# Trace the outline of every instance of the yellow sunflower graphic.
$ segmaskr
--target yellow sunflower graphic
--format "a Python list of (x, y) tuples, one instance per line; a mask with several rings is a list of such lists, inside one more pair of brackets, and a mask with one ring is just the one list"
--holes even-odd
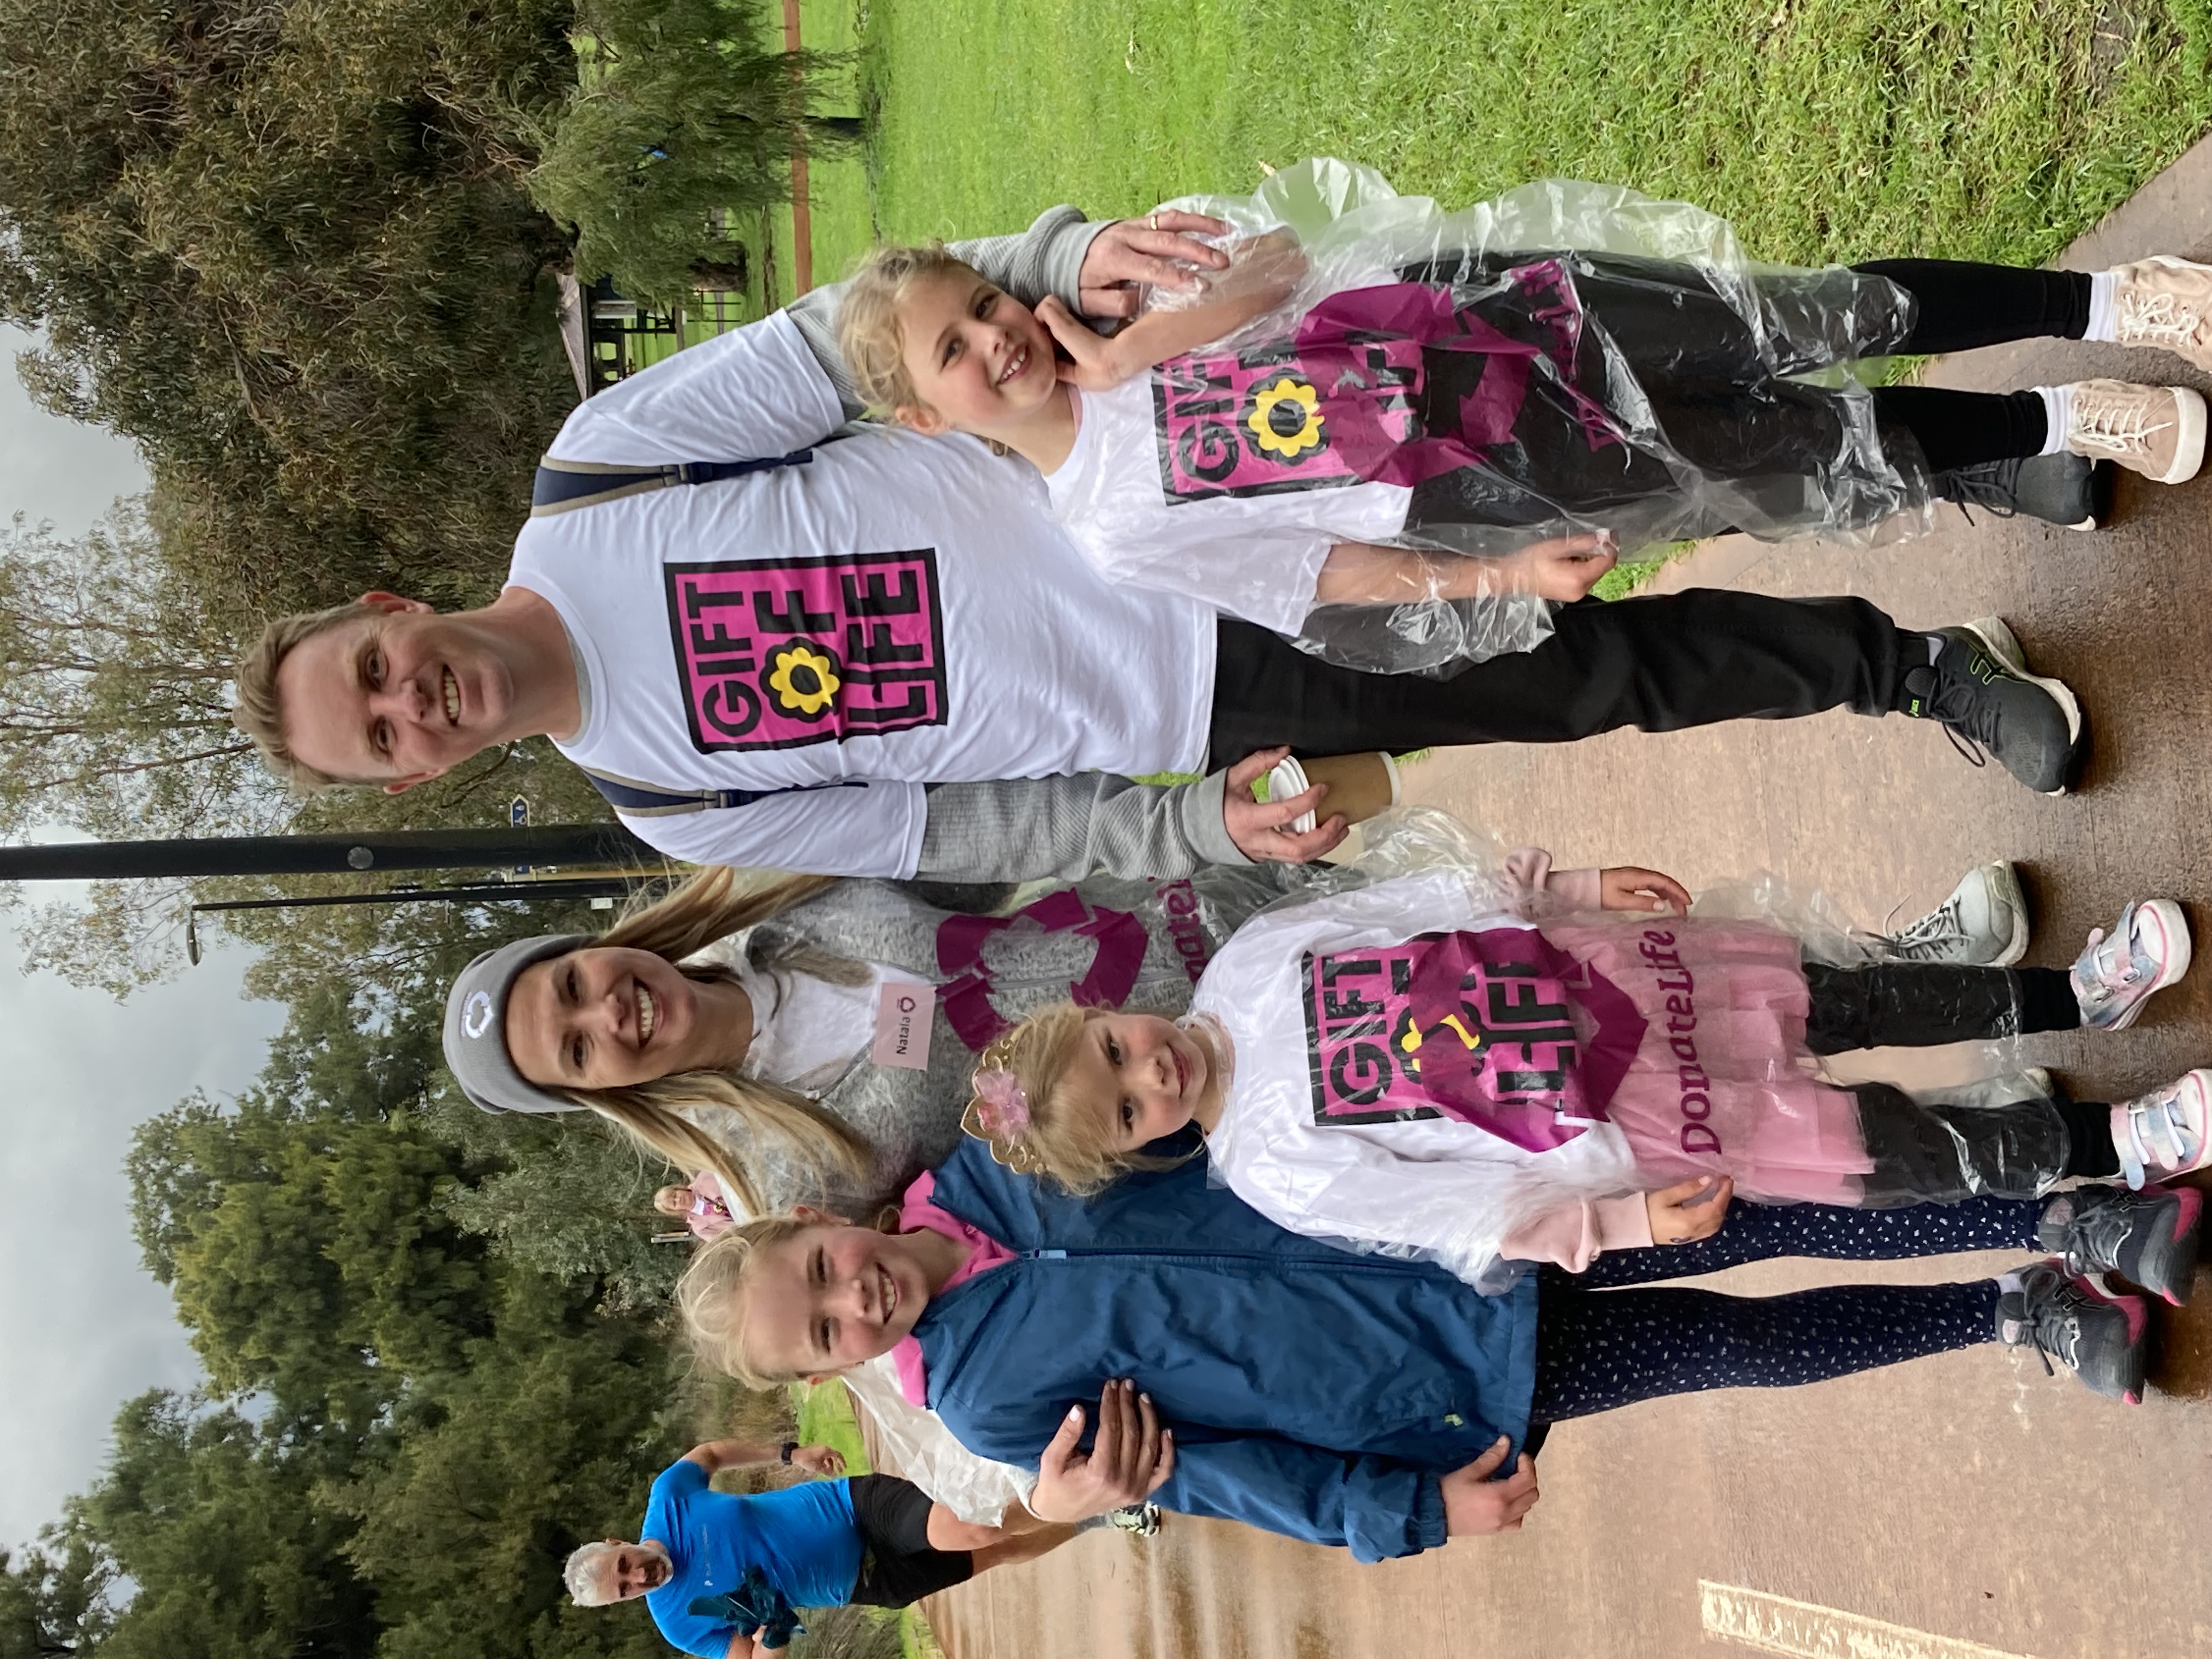
[(1296, 461), (1324, 447), (1324, 416), (1319, 410), (1316, 389), (1304, 380), (1285, 374), (1267, 386), (1255, 387), (1245, 419), (1260, 450), (1287, 461)]
[(770, 653), (764, 684), (779, 711), (787, 715), (817, 720), (829, 711), (842, 684), (836, 659), (826, 652), (802, 641), (781, 646)]
[(1458, 1015), (1448, 1015), (1425, 1033), (1416, 1024), (1410, 1006), (1401, 1012), (1391, 1040), (1398, 1052), (1401, 1066), (1407, 1077), (1418, 1081), (1420, 1076), (1420, 1052), (1428, 1036), (1449, 1028), (1468, 1050), (1479, 1053), (1484, 1046), (1484, 1034), (1479, 1027), (1471, 1032)]

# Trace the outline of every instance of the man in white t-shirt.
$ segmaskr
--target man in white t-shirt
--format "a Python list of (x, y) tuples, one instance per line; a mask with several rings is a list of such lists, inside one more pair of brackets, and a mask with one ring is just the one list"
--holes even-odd
[[(1200, 862), (1318, 857), (1344, 833), (1334, 817), (1299, 836), (1281, 828), (1318, 796), (1259, 808), (1243, 786), (1288, 744), (1307, 754), (1498, 740), (1562, 741), (1625, 725), (1656, 729), (1844, 707), (1939, 719), (2042, 789), (2063, 787), (2085, 736), (2070, 693), (2028, 674), (2000, 623), (1917, 634), (1856, 599), (1796, 602), (1715, 591), (1562, 609), (1552, 641), (1443, 681), (1364, 674), (1322, 663), (1273, 634), (1176, 596), (1101, 581), (1054, 522), (1035, 471), (969, 439), (837, 429), (855, 411), (833, 343), (836, 291), (822, 289), (788, 310), (680, 354), (580, 406), (553, 445), (503, 592), (489, 607), (447, 616), (394, 594), (275, 624), (240, 670), (239, 722), (293, 781), (411, 787), (483, 749), (544, 733), (594, 778), (634, 831), (680, 859), (835, 873), (969, 879), (1185, 872)], [(1209, 265), (1219, 258), (1178, 233), (1214, 229), (1214, 222), (1177, 213), (1098, 228), (1057, 209), (1024, 235), (963, 249), (970, 263), (1028, 300), (1050, 289), (1094, 314), (1128, 308), (1131, 283), (1182, 281), (1168, 258)], [(1211, 772), (1201, 784), (1148, 788), (1127, 775)]]

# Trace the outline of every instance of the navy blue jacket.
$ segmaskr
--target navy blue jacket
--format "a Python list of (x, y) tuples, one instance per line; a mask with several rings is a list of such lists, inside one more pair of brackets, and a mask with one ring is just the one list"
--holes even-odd
[(1438, 1475), (1468, 1463), (1504, 1433), (1518, 1447), (1526, 1432), (1534, 1375), (1536, 1310), (1533, 1274), (1506, 1296), (1486, 1297), (1441, 1268), (1352, 1253), (1286, 1231), (1208, 1180), (1202, 1155), (1170, 1171), (1129, 1176), (1087, 1200), (1005, 1170), (970, 1140), (938, 1170), (933, 1201), (1018, 1254), (933, 1299), (914, 1328), (926, 1362), (929, 1404), (974, 1452), (1032, 1468), (1072, 1405), (1086, 1402), (1092, 1419), (1105, 1382), (1127, 1376), (1150, 1394), (1176, 1437), (1176, 1471), (1156, 1500), (1179, 1512), (1232, 1518), (1310, 1541), (1348, 1547), (1361, 1561), (1411, 1554), (1445, 1541)]

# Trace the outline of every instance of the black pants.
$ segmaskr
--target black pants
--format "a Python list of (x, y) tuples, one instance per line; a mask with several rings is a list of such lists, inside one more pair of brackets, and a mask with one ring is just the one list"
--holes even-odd
[(1855, 599), (1790, 600), (1725, 590), (1692, 590), (1608, 603), (1588, 600), (1557, 608), (1554, 635), (1533, 650), (1474, 664), (1447, 680), (1368, 673), (1327, 664), (1261, 628), (1229, 617), (1220, 620), (1210, 729), (1212, 766), (1227, 765), (1255, 750), (1282, 744), (1311, 755), (1497, 742), (1565, 742), (1622, 727), (1667, 732), (1739, 718), (1790, 719), (1839, 707), (1873, 715), (1894, 709), (1902, 673), (1929, 660), (1924, 636), (1902, 630), (1874, 605)]
[(927, 1530), (933, 1500), (908, 1481), (888, 1475), (871, 1474), (852, 1478), (848, 1483), (855, 1523), (865, 1545), (863, 1562), (849, 1601), (855, 1605), (900, 1607), (968, 1580), (975, 1571), (970, 1551), (939, 1551), (930, 1545)]
[[(1760, 494), (1759, 480), (1771, 477), (1782, 500), (1803, 456), (1837, 453), (1847, 421), (1843, 400), (1826, 389), (1775, 377), (1769, 354), (1778, 352), (1783, 377), (1864, 355), (1947, 353), (2032, 337), (2081, 337), (2087, 327), (2091, 286), (2087, 275), (1940, 260), (1875, 260), (1853, 268), (1895, 283), (1914, 301), (1905, 327), (1878, 294), (1848, 293), (1824, 272), (1781, 272), (1759, 281), (1760, 304), (1781, 326), (1760, 337), (1735, 307), (1687, 267), (1607, 256), (1584, 257), (1577, 284), (1583, 303), (1643, 384), (1671, 447), (1705, 472)], [(1875, 417), (1887, 434), (1910, 434), (1933, 472), (2038, 453), (2047, 434), (2043, 403), (2032, 391), (2000, 395), (1904, 386), (1875, 391)], [(1656, 456), (1580, 453), (1570, 444), (1541, 459), (1554, 497), (1593, 510), (1667, 489), (1671, 482)], [(1517, 516), (1487, 479), (1448, 474), (1415, 487), (1407, 523), (1516, 522)], [(1402, 270), (1407, 280), (1481, 282), (1514, 253), (1482, 261), (1436, 260)]]
[[(2104, 1104), (2074, 1102), (2062, 1093), (1997, 1107), (1958, 1106), (1918, 1100), (1886, 1084), (1855, 1087), (1865, 1147), (1875, 1167), (1863, 1184), (1871, 1206), (1952, 1200), (1974, 1194), (2032, 1198), (2060, 1177), (2109, 1178), (2119, 1169)], [(1849, 969), (1808, 962), (1808, 1045), (1816, 1054), (1881, 1046), (1926, 1046), (2079, 1027), (2079, 1004), (2065, 970), (1899, 963)]]

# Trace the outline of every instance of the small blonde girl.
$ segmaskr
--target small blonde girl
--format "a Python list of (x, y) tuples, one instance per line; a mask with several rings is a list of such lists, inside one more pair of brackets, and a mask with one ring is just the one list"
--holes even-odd
[[(2126, 1275), (2177, 1302), (2188, 1295), (2201, 1196), (2155, 1184), (2212, 1162), (2212, 1068), (2120, 1105), (2073, 1102), (2039, 1074), (1992, 1080), (1966, 1098), (1917, 1098), (1883, 1083), (1835, 1087), (1817, 1075), (1812, 1058), (1850, 1048), (2002, 1037), (2017, 1031), (2124, 1026), (2188, 964), (2186, 923), (2168, 901), (2130, 905), (2109, 939), (2100, 929), (2072, 970), (1882, 963), (1846, 969), (1802, 959), (1798, 939), (1772, 922), (1686, 915), (1687, 893), (1648, 870), (1555, 872), (1531, 848), (1507, 860), (1520, 901), (1449, 871), (1399, 876), (1266, 913), (1241, 928), (1210, 964), (1183, 1018), (1062, 1006), (1036, 1013), (985, 1054), (963, 1124), (1006, 1166), (1090, 1196), (1127, 1173), (1193, 1155), (1187, 1131), (1204, 1136), (1212, 1178), (1291, 1231), (1394, 1251), (1420, 1250), (1479, 1286), (1498, 1283), (1506, 1263), (1535, 1261), (1583, 1272), (1605, 1252), (1711, 1238), (1737, 1194), (1759, 1204), (1863, 1211), (1978, 1200), (2024, 1206), (1998, 1228), (2017, 1233), (2058, 1182), (2125, 1180), (2129, 1191), (2082, 1189), (2059, 1200), (2058, 1233), (2092, 1210), (2126, 1221)], [(1532, 925), (1522, 908), (1546, 889), (1577, 895)], [(1771, 1211), (1733, 1228), (1780, 1235), (1793, 1225)], [(1924, 1249), (1945, 1231), (1939, 1217), (1921, 1221)]]

